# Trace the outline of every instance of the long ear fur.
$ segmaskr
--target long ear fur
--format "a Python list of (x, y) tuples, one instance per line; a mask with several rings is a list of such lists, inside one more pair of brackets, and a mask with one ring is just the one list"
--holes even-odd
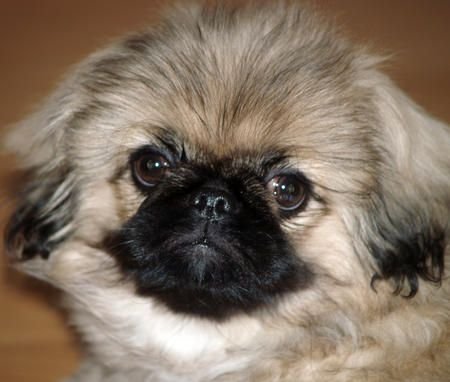
[(449, 235), (450, 199), (450, 130), (448, 126), (428, 116), (383, 76), (376, 74), (377, 83), (373, 85), (379, 125), (375, 144), (380, 155), (380, 173), (384, 175), (379, 178), (377, 188), (368, 199), (364, 215), (360, 217), (358, 224), (366, 247), (374, 258), (377, 270), (372, 279), (372, 287), (374, 282), (383, 279), (392, 279), (395, 283), (395, 293), (405, 293), (409, 297), (413, 297), (418, 291), (420, 279), (440, 283), (443, 275), (445, 256)]
[(75, 206), (75, 187), (74, 177), (68, 173), (58, 173), (43, 176), (41, 181), (35, 176), (23, 193), (21, 201), (16, 211), (10, 219), (6, 231), (6, 247), (10, 257), (16, 260), (28, 260), (38, 255), (46, 259), (55, 247), (70, 234), (72, 228), (71, 224)]
[(16, 153), (19, 158), (22, 167), (29, 177), (28, 183), (20, 197), (19, 206), (11, 218), (7, 227), (5, 240), (8, 253), (13, 260), (27, 260), (38, 255), (46, 259), (55, 246), (71, 233), (71, 222), (75, 207), (75, 181), (73, 173), (67, 160), (63, 137), (75, 112), (75, 100), (71, 91), (70, 81), (66, 81), (35, 114), (15, 127), (6, 140), (6, 149)]

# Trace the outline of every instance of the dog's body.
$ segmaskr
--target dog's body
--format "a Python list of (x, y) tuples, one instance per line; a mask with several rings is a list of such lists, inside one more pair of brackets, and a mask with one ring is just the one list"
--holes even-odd
[(335, 381), (448, 381), (450, 377), (450, 251), (448, 247), (450, 206), (450, 129), (422, 112), (375, 67), (379, 60), (352, 46), (298, 5), (264, 5), (239, 8), (193, 6), (176, 10), (153, 29), (129, 37), (89, 58), (65, 81), (42, 109), (19, 126), (8, 141), (33, 174), (22, 203), (11, 222), (7, 237), (10, 254), (21, 269), (64, 290), (72, 319), (87, 345), (87, 360), (71, 381), (217, 381)]

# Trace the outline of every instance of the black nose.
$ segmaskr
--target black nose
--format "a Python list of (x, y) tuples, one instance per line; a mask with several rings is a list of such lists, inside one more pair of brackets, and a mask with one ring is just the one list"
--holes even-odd
[(225, 190), (206, 187), (197, 191), (192, 198), (192, 206), (198, 215), (205, 219), (214, 220), (220, 220), (235, 211), (236, 203), (233, 196)]

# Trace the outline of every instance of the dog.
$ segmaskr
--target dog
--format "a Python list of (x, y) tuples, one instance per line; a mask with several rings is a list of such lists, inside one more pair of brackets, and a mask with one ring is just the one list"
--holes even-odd
[(450, 381), (450, 286), (449, 275), (450, 157), (450, 127), (426, 114), (377, 68), (383, 59), (350, 42), (313, 11), (295, 2), (256, 2), (248, 5), (194, 4), (173, 7), (155, 26), (129, 36), (90, 56), (73, 71), (35, 113), (21, 123), (9, 134), (7, 145), (21, 160), (29, 178), (6, 231), (6, 247), (11, 264), (23, 271), (63, 290), (71, 321), (85, 343), (85, 360), (70, 381), (241, 382), (296, 381)]

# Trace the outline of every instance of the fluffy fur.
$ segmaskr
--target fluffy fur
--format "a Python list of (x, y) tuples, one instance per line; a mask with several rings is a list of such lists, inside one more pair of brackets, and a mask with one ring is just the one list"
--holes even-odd
[[(86, 342), (86, 360), (71, 381), (213, 381), (217, 382), (320, 381), (448, 381), (450, 373), (450, 283), (449, 278), (450, 128), (424, 113), (376, 68), (380, 60), (338, 36), (324, 21), (301, 6), (284, 2), (262, 5), (234, 7), (192, 5), (171, 10), (157, 26), (127, 37), (88, 58), (69, 76), (39, 110), (15, 129), (8, 141), (32, 176), (16, 214), (12, 217), (6, 237), (10, 258), (19, 268), (64, 290), (72, 321)], [(139, 189), (130, 164), (134, 155), (147, 146), (178, 156), (167, 177), (151, 190)], [(300, 173), (309, 197), (302, 209), (284, 216), (265, 186), (272, 173), (288, 172)], [(179, 249), (177, 238), (186, 237), (207, 219), (220, 249)], [(216, 208), (214, 218), (192, 212), (192, 202), (207, 181), (209, 194), (199, 194), (208, 207)], [(234, 216), (218, 219), (216, 214), (227, 212), (230, 203)]]

